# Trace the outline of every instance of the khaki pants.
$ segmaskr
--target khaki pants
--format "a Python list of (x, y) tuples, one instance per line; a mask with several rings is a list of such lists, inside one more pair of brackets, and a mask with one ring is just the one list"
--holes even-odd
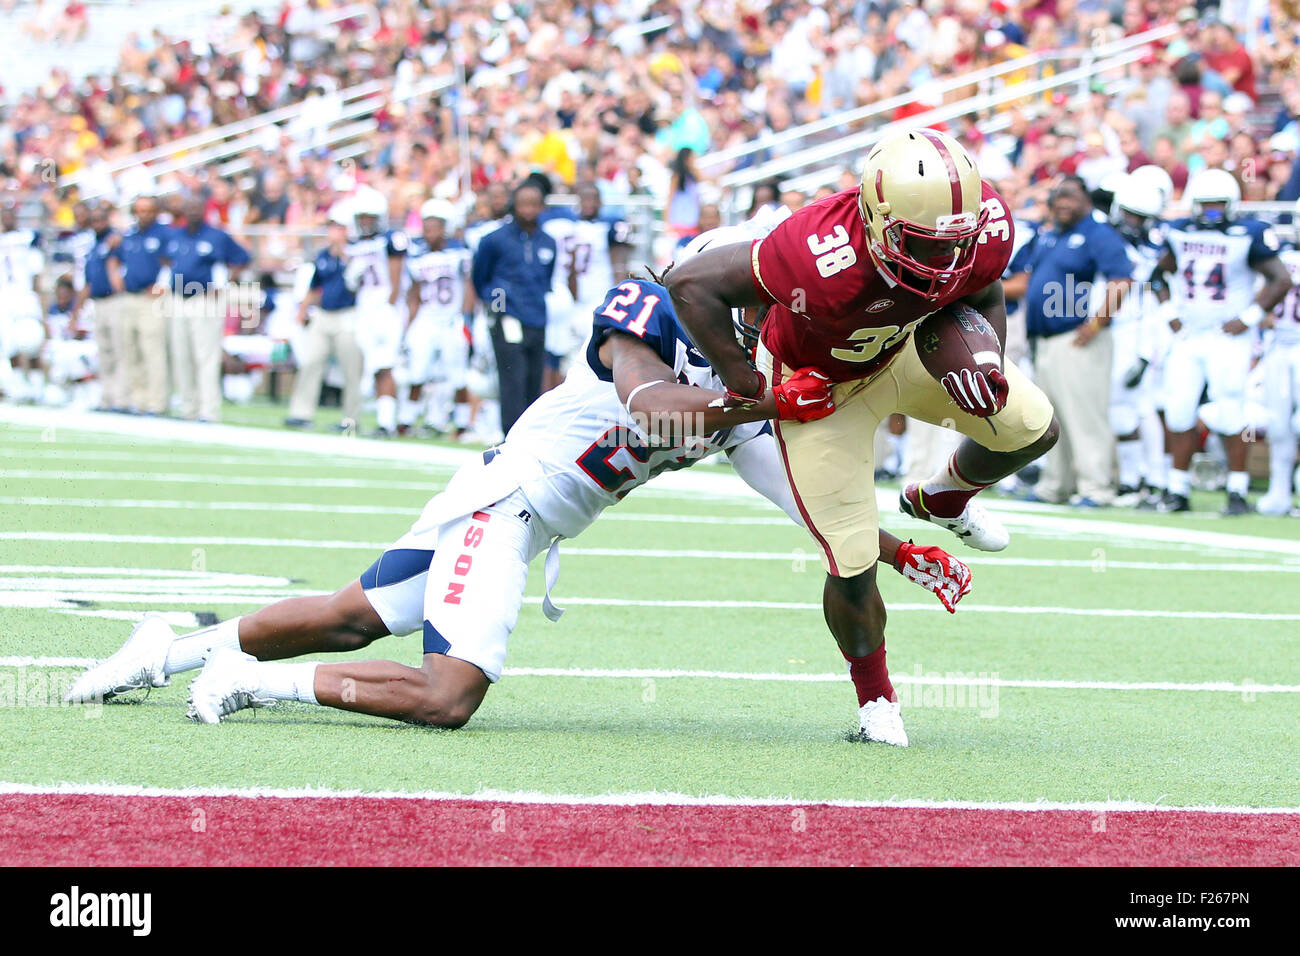
[(131, 403), (138, 411), (159, 414), (168, 411), (168, 331), (167, 300), (165, 296), (154, 296), (146, 292), (121, 294), (124, 332), (124, 361)]
[(289, 404), (289, 418), (309, 421), (314, 417), (318, 404), (325, 367), (331, 354), (337, 358), (344, 376), (342, 408), (344, 420), (358, 423), (361, 410), (361, 382), (364, 359), (356, 337), (357, 309), (350, 308), (332, 311), (316, 310), (312, 314), (298, 344), (296, 358), (298, 370)]
[(1116, 442), (1109, 421), (1110, 390), (1113, 343), (1110, 329), (1103, 329), (1084, 347), (1073, 345), (1074, 331), (1037, 339), (1035, 379), (1054, 405), (1061, 430), (1060, 440), (1044, 460), (1042, 475), (1034, 492), (1045, 501), (1064, 502), (1074, 491), (1100, 504), (1108, 504), (1114, 501), (1113, 477)]
[(98, 374), (102, 391), (101, 405), (106, 408), (115, 409), (129, 407), (130, 401), (124, 351), (123, 295), (119, 294), (94, 300), (95, 337), (98, 365)]
[(221, 412), (221, 368), (224, 316), (216, 303), (225, 301), (220, 297), (199, 294), (185, 298), (173, 294), (168, 297), (170, 315), (173, 379), (175, 388), (180, 398), (180, 416), (187, 419), (198, 418), (214, 422), (219, 421)]
[[(893, 412), (955, 430), (994, 452), (1024, 449), (1043, 435), (1054, 415), (1049, 399), (1011, 363), (1004, 367), (1010, 390), (1006, 406), (990, 419), (978, 418), (959, 410), (943, 387), (924, 369), (912, 338), (886, 366), (871, 377), (834, 385), (835, 412), (825, 418), (807, 423), (773, 421), (774, 430), (796, 504), (820, 550), (824, 568), (835, 577), (852, 577), (869, 569), (879, 557), (877, 507), (874, 483), (874, 438), (878, 425)], [(758, 364), (773, 385), (779, 384), (792, 370), (775, 364), (765, 347), (759, 346)]]

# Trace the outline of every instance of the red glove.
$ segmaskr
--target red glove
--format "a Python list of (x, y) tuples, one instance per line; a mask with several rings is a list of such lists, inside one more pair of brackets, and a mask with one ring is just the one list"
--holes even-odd
[(826, 375), (811, 367), (805, 367), (796, 371), (787, 379), (772, 389), (778, 412), (777, 418), (782, 421), (810, 422), (827, 417), (834, 411), (835, 405), (832, 395), (832, 384)]
[(1000, 411), (1005, 406), (1009, 393), (1009, 384), (1001, 371), (993, 368), (987, 374), (982, 370), (962, 369), (946, 373), (941, 383), (956, 405), (964, 411), (977, 417), (988, 418)]
[(970, 569), (961, 561), (953, 557), (937, 546), (921, 547), (910, 542), (899, 544), (895, 560), (895, 568), (906, 578), (933, 592), (950, 613), (955, 613), (957, 603), (971, 590), (972, 578)]

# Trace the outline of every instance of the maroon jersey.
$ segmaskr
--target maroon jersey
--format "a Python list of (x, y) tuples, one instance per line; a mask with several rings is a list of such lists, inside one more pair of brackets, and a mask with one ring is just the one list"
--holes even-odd
[(868, 377), (888, 363), (923, 318), (957, 299), (974, 294), (1001, 278), (1012, 255), (1013, 229), (1011, 217), (997, 192), (984, 182), (981, 205), (989, 209), (989, 222), (978, 238), (974, 267), (964, 280), (952, 284), (938, 300), (929, 300), (896, 285), (876, 269), (867, 252), (869, 237), (858, 208), (859, 189), (847, 190), (805, 207), (751, 246), (751, 267), (756, 288), (772, 305), (763, 323), (762, 342), (777, 360), (794, 369), (812, 365), (838, 382)]

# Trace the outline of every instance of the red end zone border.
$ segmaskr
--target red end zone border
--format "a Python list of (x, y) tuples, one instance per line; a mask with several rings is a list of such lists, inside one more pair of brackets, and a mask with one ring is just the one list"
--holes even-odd
[(521, 802), (485, 799), (342, 796), (142, 796), (55, 792), (0, 794), (0, 860), (6, 865), (290, 866), (373, 865), (931, 865), (1238, 866), (1293, 865), (1300, 856), (1300, 812), (1223, 812), (1202, 810), (978, 809), (837, 806), (824, 804), (757, 805)]

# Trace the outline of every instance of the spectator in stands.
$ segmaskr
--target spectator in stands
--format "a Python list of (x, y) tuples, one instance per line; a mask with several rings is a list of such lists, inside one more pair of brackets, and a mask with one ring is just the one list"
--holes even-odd
[(222, 346), (230, 269), (237, 271), (250, 262), (250, 254), (227, 233), (202, 221), (206, 202), (200, 195), (185, 199), (182, 208), (184, 227), (172, 229), (163, 253), (172, 271), (172, 289), (167, 301), (171, 322), (171, 347), (174, 387), (180, 399), (179, 415), (183, 418), (216, 423), (221, 417), (221, 378)]
[(694, 160), (694, 149), (684, 147), (678, 151), (672, 164), (665, 219), (670, 234), (678, 238), (698, 231), (701, 202), (699, 191), (699, 177)]
[(168, 411), (168, 318), (161, 273), (172, 230), (158, 222), (158, 201), (152, 197), (139, 197), (133, 204), (135, 225), (122, 236), (113, 253), (122, 269), (121, 312), (122, 330), (122, 353), (131, 406), (141, 413), (161, 416)]
[(361, 386), (364, 358), (357, 340), (356, 290), (349, 287), (345, 278), (348, 262), (347, 250), (349, 222), (341, 212), (328, 226), (328, 244), (314, 257), (308, 295), (300, 303), (296, 318), (298, 325), (304, 328), (294, 347), (298, 368), (285, 425), (299, 428), (310, 427), (318, 406), (325, 367), (331, 355), (338, 361), (344, 380), (342, 403), (343, 427), (356, 427), (361, 415)]
[(1204, 61), (1231, 88), (1249, 97), (1253, 103), (1257, 98), (1254, 60), (1238, 40), (1233, 27), (1219, 20), (1213, 20), (1204, 26), (1201, 35), (1201, 48)]
[[(1122, 238), (1113, 227), (1093, 217), (1087, 186), (1079, 177), (1066, 177), (1053, 190), (1050, 198), (1051, 220), (1014, 256), (1005, 285), (1008, 298), (1023, 298), (1029, 336), (1033, 345), (1036, 380), (1051, 399), (1061, 426), (1061, 440), (1047, 459), (1034, 493), (1040, 500), (1061, 503), (1078, 490), (1071, 502), (1085, 506), (1107, 505), (1113, 502), (1114, 440), (1109, 420), (1112, 344), (1107, 327), (1131, 285), (1132, 267)], [(1092, 303), (1094, 287), (1104, 279), (1106, 294), (1095, 308)]]
[(555, 240), (538, 227), (543, 207), (543, 190), (531, 182), (517, 186), (512, 197), (512, 219), (482, 239), (472, 259), (473, 287), (489, 313), (493, 349), (497, 363), (502, 431), (507, 433), (526, 407), (540, 395), (545, 361), (546, 295), (552, 288), (557, 252)]

